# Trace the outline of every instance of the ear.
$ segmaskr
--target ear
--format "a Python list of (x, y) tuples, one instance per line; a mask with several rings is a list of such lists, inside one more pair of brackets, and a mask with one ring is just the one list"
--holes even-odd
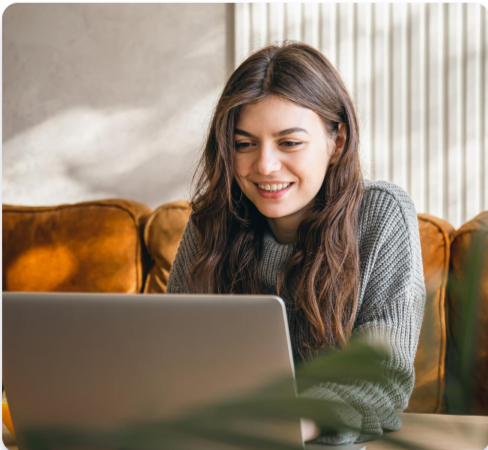
[(347, 136), (347, 125), (342, 122), (338, 124), (338, 130), (337, 135), (335, 139), (335, 147), (331, 156), (329, 163), (331, 165), (336, 163), (340, 156), (344, 148), (346, 142)]

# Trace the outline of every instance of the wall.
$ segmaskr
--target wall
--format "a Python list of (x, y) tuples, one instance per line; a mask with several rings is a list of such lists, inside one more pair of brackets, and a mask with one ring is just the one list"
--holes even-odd
[(488, 56), (487, 9), (479, 4), (341, 4), (325, 3), (279, 4), (13, 4), (3, 14), (3, 203), (45, 205), (113, 197), (133, 198), (154, 207), (171, 200), (189, 198), (189, 185), (214, 105), (228, 75), (249, 52), (266, 43), (286, 38), (302, 40), (320, 48), (341, 72), (357, 105), (362, 128), (362, 159), (367, 177), (393, 181), (409, 191), (419, 212), (427, 212), (446, 219), (456, 227), (488, 207)]
[(209, 120), (223, 84), (233, 68), (233, 5), (229, 4), (13, 4), (3, 13), (3, 118), (2, 203), (26, 205), (48, 205), (117, 197), (133, 199), (155, 207), (165, 202), (189, 197), (188, 187)]

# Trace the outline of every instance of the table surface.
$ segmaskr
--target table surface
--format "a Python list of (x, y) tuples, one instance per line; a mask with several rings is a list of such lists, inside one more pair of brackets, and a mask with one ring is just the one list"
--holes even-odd
[[(387, 436), (406, 443), (419, 445), (422, 450), (488, 450), (488, 416), (461, 416), (449, 415), (427, 414), (401, 413), (397, 415), (402, 419), (402, 426), (400, 430), (388, 433)], [(364, 443), (367, 450), (391, 450), (405, 448), (405, 446), (395, 446), (383, 437), (377, 440)], [(8, 450), (18, 450), (15, 443), (15, 439), (3, 424), (2, 439)], [(337, 450), (342, 447), (336, 446)]]

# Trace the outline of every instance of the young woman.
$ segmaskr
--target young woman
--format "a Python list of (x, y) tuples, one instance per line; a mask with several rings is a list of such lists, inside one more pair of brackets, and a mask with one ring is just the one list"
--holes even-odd
[(299, 395), (334, 400), (344, 405), (335, 412), (345, 423), (364, 429), (361, 434), (339, 429), (336, 435), (318, 437), (318, 442), (336, 444), (366, 441), (381, 435), (384, 430), (397, 430), (402, 424), (396, 413), (406, 409), (414, 384), (414, 361), (424, 310), (425, 292), (417, 218), (413, 204), (406, 192), (390, 183), (362, 179), (359, 157), (359, 129), (354, 105), (337, 71), (319, 51), (304, 43), (286, 42), (282, 46), (269, 45), (248, 57), (231, 75), (217, 104), (200, 164), (201, 171), (191, 203), (192, 211), (169, 276), (167, 293), (235, 293), (279, 295), (285, 302), (295, 363), (308, 359), (327, 348), (344, 347), (352, 336), (374, 337), (386, 331), (391, 345), (391, 357), (385, 365), (386, 381), (381, 385), (366, 382), (348, 383), (323, 382)]

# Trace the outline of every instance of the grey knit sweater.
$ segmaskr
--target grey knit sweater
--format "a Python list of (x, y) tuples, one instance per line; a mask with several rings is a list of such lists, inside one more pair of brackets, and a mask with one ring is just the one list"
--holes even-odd
[[(405, 191), (392, 183), (378, 181), (364, 180), (365, 191), (360, 210), (358, 235), (360, 254), (360, 280), (357, 312), (353, 329), (353, 336), (360, 334), (364, 338), (374, 341), (387, 333), (390, 344), (389, 359), (385, 365), (386, 381), (380, 385), (367, 382), (324, 382), (306, 390), (298, 395), (335, 401), (343, 405), (334, 411), (341, 421), (363, 430), (361, 434), (341, 429), (333, 436), (320, 436), (316, 442), (331, 444), (342, 444), (367, 441), (379, 436), (386, 430), (398, 430), (402, 422), (396, 414), (406, 408), (415, 383), (414, 362), (423, 317), (425, 301), (425, 289), (417, 217), (413, 203)], [(278, 274), (294, 250), (295, 244), (280, 245), (267, 229), (264, 233), (263, 251), (260, 263), (260, 277), (263, 293), (275, 295)], [(198, 236), (189, 221), (178, 249), (169, 277), (167, 293), (190, 293), (188, 273), (199, 247)], [(301, 333), (307, 332), (307, 324), (299, 321), (291, 308), (287, 308), (288, 322), (295, 361)], [(288, 307), (293, 305), (296, 292), (288, 293), (284, 281), (280, 289), (280, 296)]]

